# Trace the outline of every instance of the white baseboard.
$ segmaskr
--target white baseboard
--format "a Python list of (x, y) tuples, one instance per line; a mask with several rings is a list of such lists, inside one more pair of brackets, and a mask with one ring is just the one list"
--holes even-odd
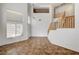
[(49, 37), (46, 35), (32, 35), (32, 37)]

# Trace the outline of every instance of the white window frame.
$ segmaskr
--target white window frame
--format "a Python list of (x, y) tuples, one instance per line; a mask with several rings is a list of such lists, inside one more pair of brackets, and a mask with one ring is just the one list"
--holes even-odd
[[(7, 36), (7, 31), (6, 34), (7, 39), (8, 38), (12, 38), (20, 36), (24, 35), (23, 34), (23, 24), (19, 22), (17, 22), (7, 21), (6, 28), (7, 26), (8, 23), (12, 24), (10, 23), (15, 24), (15, 35), (12, 37)], [(17, 30), (17, 26), (18, 24), (22, 24), (22, 33), (19, 35), (16, 34)]]

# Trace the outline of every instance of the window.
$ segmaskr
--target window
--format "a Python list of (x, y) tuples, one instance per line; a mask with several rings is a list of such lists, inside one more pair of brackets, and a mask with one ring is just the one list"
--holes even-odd
[(47, 8), (33, 8), (33, 13), (49, 13), (49, 9)]
[(7, 9), (6, 12), (7, 16), (6, 14), (7, 21), (7, 25), (6, 26), (7, 30), (6, 35), (7, 33), (7, 38), (16, 37), (17, 36), (21, 36), (23, 33), (23, 14), (20, 12), (13, 10), (11, 10)]
[(15, 24), (9, 23), (7, 23), (7, 38), (10, 37), (15, 37)]
[(7, 23), (7, 38), (13, 37), (20, 36), (22, 35), (23, 27), (23, 25), (21, 24), (11, 23)]
[(21, 24), (16, 24), (16, 34), (14, 35), (19, 36), (21, 36), (23, 31), (23, 25)]

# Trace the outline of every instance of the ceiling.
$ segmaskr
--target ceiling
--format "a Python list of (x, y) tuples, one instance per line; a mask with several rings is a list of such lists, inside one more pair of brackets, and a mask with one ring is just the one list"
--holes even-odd
[(53, 8), (58, 6), (62, 4), (63, 3), (33, 3), (33, 7), (36, 8), (49, 8), (49, 6), (52, 6)]

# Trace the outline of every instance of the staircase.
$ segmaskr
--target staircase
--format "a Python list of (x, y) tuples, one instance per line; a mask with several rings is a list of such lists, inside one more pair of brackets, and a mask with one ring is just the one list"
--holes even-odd
[(68, 16), (64, 17), (64, 18), (60, 20), (60, 18), (58, 21), (50, 23), (48, 30), (48, 34), (50, 30), (55, 30), (59, 28), (75, 28), (75, 17), (73, 16)]

